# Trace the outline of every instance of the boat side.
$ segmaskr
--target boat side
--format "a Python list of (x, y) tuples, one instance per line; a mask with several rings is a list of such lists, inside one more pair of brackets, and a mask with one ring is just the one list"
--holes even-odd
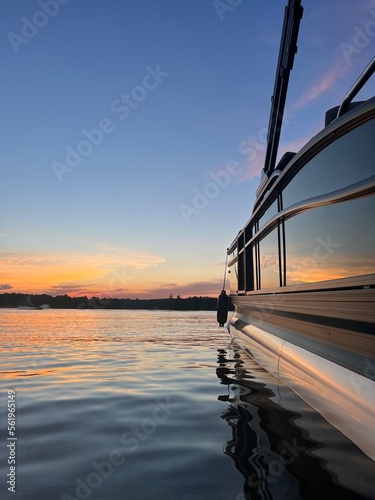
[(258, 362), (285, 383), (375, 460), (375, 316), (375, 168), (375, 101), (374, 97), (337, 119), (314, 138), (282, 168), (276, 169), (258, 193), (252, 216), (228, 250), (231, 285), (230, 298), (236, 309), (231, 321), (230, 331), (237, 342), (254, 356)]
[(260, 364), (288, 386), (351, 440), (371, 458), (375, 460), (375, 436), (373, 430), (375, 426), (375, 345), (372, 331), (375, 319), (375, 289), (358, 289), (357, 290), (336, 292), (329, 291), (313, 292), (302, 292), (236, 297), (236, 311), (231, 319), (230, 332), (236, 343), (251, 353)]

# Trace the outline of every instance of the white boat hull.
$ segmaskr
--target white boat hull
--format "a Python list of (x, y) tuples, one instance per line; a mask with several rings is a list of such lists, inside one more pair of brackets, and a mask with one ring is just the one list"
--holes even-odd
[(230, 332), (235, 341), (252, 355), (258, 363), (284, 383), (346, 436), (371, 458), (375, 461), (375, 382), (369, 378), (344, 367), (283, 339), (284, 331), (278, 331), (276, 326), (252, 319), (246, 315), (235, 313), (230, 322)]

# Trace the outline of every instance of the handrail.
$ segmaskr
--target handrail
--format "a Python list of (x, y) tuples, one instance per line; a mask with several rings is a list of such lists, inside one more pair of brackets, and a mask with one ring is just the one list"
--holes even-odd
[(358, 93), (369, 79), (375, 71), (375, 56), (365, 69), (351, 88), (346, 95), (343, 100), (339, 108), (336, 119), (338, 118), (347, 112), (349, 108), (350, 104), (353, 99)]

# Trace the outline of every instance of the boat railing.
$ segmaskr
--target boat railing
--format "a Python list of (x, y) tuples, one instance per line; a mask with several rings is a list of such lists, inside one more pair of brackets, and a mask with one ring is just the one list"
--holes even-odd
[(337, 117), (338, 118), (347, 112), (353, 99), (359, 92), (363, 87), (375, 71), (375, 56), (365, 69), (351, 88), (346, 95), (343, 100), (338, 110)]

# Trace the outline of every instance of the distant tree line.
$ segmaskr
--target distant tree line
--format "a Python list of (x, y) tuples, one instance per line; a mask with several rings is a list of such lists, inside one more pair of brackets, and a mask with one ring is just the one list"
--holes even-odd
[[(71, 297), (64, 295), (54, 297), (46, 294), (38, 294), (4, 293), (0, 295), (0, 307), (5, 308), (31, 307), (40, 308), (47, 307), (59, 309), (150, 309), (173, 310), (216, 310), (217, 302), (217, 298), (196, 296), (185, 298), (169, 296), (168, 298), (158, 299), (133, 299), (105, 298), (93, 297), (89, 299), (85, 296), (81, 297)], [(230, 305), (230, 311), (234, 307)]]

